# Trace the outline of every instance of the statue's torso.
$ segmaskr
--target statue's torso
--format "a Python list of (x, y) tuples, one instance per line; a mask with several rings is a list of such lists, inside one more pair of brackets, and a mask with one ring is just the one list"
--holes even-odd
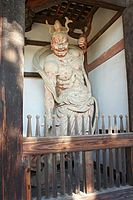
[(55, 73), (56, 81), (56, 89), (57, 95), (61, 101), (68, 105), (70, 108), (76, 111), (84, 111), (88, 109), (88, 101), (90, 97), (90, 93), (85, 83), (83, 69), (83, 58), (80, 52), (70, 51), (69, 52), (65, 57), (61, 58), (58, 57), (53, 54), (52, 53), (49, 57), (50, 60), (53, 60), (53, 68), (52, 73)]

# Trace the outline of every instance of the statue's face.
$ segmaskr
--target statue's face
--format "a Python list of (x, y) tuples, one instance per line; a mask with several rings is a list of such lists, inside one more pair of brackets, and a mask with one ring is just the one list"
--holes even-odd
[(61, 33), (57, 33), (59, 34), (54, 35), (51, 40), (51, 46), (54, 53), (56, 55), (59, 57), (63, 57), (67, 54), (68, 48), (68, 41), (67, 34)]

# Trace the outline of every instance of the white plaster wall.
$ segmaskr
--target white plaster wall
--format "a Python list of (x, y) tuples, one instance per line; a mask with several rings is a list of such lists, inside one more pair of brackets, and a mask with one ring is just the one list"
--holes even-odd
[(92, 26), (90, 34), (88, 37), (88, 41), (92, 39), (93, 36), (94, 38), (94, 34), (95, 36), (98, 32), (98, 31), (102, 30), (100, 29), (103, 28), (106, 23), (116, 14), (116, 11), (111, 10), (102, 8), (99, 8), (95, 14), (94, 15), (92, 22)]
[[(126, 71), (125, 58), (125, 54), (124, 50), (119, 53), (104, 63), (99, 66), (95, 69), (89, 73), (89, 77), (92, 87), (92, 91), (98, 102), (99, 108), (99, 113), (100, 115), (104, 113), (107, 119), (107, 116), (109, 115), (113, 116), (114, 114), (118, 115), (123, 114), (123, 115), (128, 114), (128, 107), (127, 86)], [(87, 57), (88, 63), (88, 64), (92, 62), (105, 52), (115, 44), (120, 41), (123, 37), (123, 32), (122, 17), (120, 17), (115, 23), (111, 25), (111, 27), (94, 42), (88, 49)], [(100, 13), (96, 16), (95, 17), (95, 21), (97, 21), (97, 27), (100, 20)], [(104, 16), (101, 12), (101, 17)], [(107, 121), (106, 119), (106, 128), (107, 126)]]
[[(25, 78), (24, 81), (24, 86), (23, 103), (23, 134), (26, 135), (27, 127), (27, 115), (32, 115), (32, 124), (33, 136), (35, 133), (35, 125), (36, 115), (39, 115), (40, 117), (40, 123), (43, 124), (44, 108), (44, 92), (43, 83), (42, 79), (36, 78)], [(41, 134), (43, 134), (43, 127), (44, 129), (43, 125), (41, 128)]]
[(38, 46), (34, 46), (28, 45), (26, 47), (25, 45), (24, 52), (24, 58), (25, 56), (24, 63), (24, 71), (27, 72), (35, 72), (36, 71), (33, 66), (32, 63), (32, 61), (33, 57), (37, 50), (41, 49), (43, 47)]
[(92, 44), (88, 49), (88, 53), (87, 57), (88, 61), (88, 64), (92, 62), (98, 57), (106, 51), (115, 44), (123, 38), (123, 32), (122, 17), (120, 17), (105, 33), (101, 35), (101, 37), (96, 40), (95, 43)]
[[(46, 24), (34, 23), (32, 26), (32, 30), (28, 32), (25, 33), (25, 36), (27, 39), (41, 41), (45, 41), (50, 42), (50, 35), (48, 30), (48, 26)], [(69, 36), (69, 41), (72, 45), (73, 44), (77, 45), (77, 40), (70, 37)]]
[(94, 70), (89, 73), (89, 78), (91, 82), (93, 95), (96, 97), (98, 103), (99, 111), (99, 115), (104, 114), (105, 114), (106, 120), (106, 129), (107, 127), (107, 116), (109, 115), (113, 116), (115, 113), (118, 117), (120, 114), (124, 115), (128, 114), (128, 110), (127, 85), (126, 77), (125, 58), (125, 52), (124, 50), (119, 53), (104, 63)]

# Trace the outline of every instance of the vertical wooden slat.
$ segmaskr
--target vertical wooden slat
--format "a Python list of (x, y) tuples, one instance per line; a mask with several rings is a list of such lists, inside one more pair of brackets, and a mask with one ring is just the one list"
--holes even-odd
[(122, 171), (122, 185), (125, 186), (126, 184), (126, 163), (125, 152), (125, 148), (123, 148), (125, 147), (121, 148), (121, 157)]
[(64, 195), (65, 193), (65, 155), (66, 154), (62, 153), (60, 155), (60, 169), (61, 183), (60, 181), (61, 187), (61, 195)]
[(119, 116), (120, 120), (120, 133), (124, 132), (124, 128), (123, 119), (123, 115), (121, 115)]
[(67, 172), (67, 193), (70, 195), (72, 195), (73, 190), (72, 192), (73, 181), (72, 168), (72, 153), (68, 153), (67, 158), (68, 169)]
[[(101, 175), (100, 162), (100, 150), (96, 150), (96, 189), (99, 190), (101, 189)], [(102, 116), (102, 124), (103, 122), (103, 114)]]
[(50, 194), (49, 193), (49, 170), (48, 159), (48, 155), (44, 155), (44, 173), (45, 187), (45, 197), (48, 198), (49, 198)]
[(102, 134), (105, 134), (106, 133), (105, 126), (105, 117), (102, 113)]
[(114, 165), (113, 154), (113, 150), (111, 149), (109, 149), (109, 187), (113, 187), (114, 185)]
[(47, 137), (48, 137), (48, 130), (47, 119), (47, 115), (45, 115), (44, 118), (44, 136)]
[(125, 116), (126, 122), (126, 129), (125, 127), (126, 132), (129, 132), (129, 120), (128, 115)]
[(115, 155), (116, 169), (116, 186), (119, 187), (120, 187), (120, 165), (119, 161), (120, 163), (119, 154), (119, 150), (117, 147), (115, 150)]
[(42, 179), (41, 170), (41, 156), (39, 155), (37, 155), (36, 168), (36, 175), (37, 189), (37, 200), (41, 200), (41, 183)]
[[(41, 200), (41, 183), (42, 179), (41, 172), (41, 156), (39, 155), (37, 155), (36, 166), (36, 175), (37, 189), (37, 200)], [(35, 135), (36, 137), (40, 137), (40, 124), (39, 120), (40, 116), (37, 115), (36, 118), (36, 128)]]
[(40, 116), (38, 114), (36, 117), (36, 129), (35, 133), (36, 137), (40, 137), (40, 121), (39, 123)]
[[(99, 174), (98, 176), (99, 172), (99, 154), (98, 156), (99, 152), (100, 151), (95, 151), (96, 157), (96, 188), (98, 191), (99, 187), (98, 178)], [(96, 123), (95, 134), (98, 135), (99, 133), (98, 119), (98, 116), (96, 116)], [(97, 164), (97, 160), (98, 158), (98, 162)], [(97, 172), (97, 170), (98, 170), (98, 171)]]
[(105, 152), (107, 152), (106, 148), (105, 151), (104, 149), (102, 153), (103, 157), (103, 188), (105, 188), (106, 190), (107, 186), (107, 153)]
[(76, 152), (74, 156), (74, 165), (75, 179), (75, 186), (74, 190), (75, 188), (75, 192), (77, 195), (80, 191), (80, 169), (81, 171), (80, 166), (80, 156), (79, 152)]
[(85, 163), (85, 152), (82, 152), (82, 190), (85, 194), (86, 190), (86, 176)]
[[(72, 193), (72, 188), (73, 182), (72, 167), (72, 160), (73, 158), (72, 153), (67, 153), (67, 156), (66, 157), (68, 169), (67, 170), (67, 185), (66, 183), (67, 187), (67, 192), (70, 196)], [(71, 134), (71, 127), (70, 116), (68, 116), (67, 121), (68, 119), (67, 124), (67, 136), (70, 136)]]
[[(56, 157), (56, 153), (53, 153), (52, 156), (52, 195), (55, 199), (57, 196), (57, 157), (59, 157), (59, 155), (58, 153)], [(52, 136), (56, 136), (56, 128), (55, 119), (55, 115), (53, 115), (52, 118)]]
[(96, 123), (95, 134), (99, 134), (99, 130), (98, 121), (98, 116), (96, 116)]
[(92, 152), (85, 152), (85, 177), (86, 175), (85, 180), (86, 178), (85, 183), (85, 189), (86, 193), (90, 193), (94, 191), (94, 170), (93, 161)]
[(99, 190), (101, 189), (101, 176), (100, 163), (100, 150), (96, 150), (96, 189)]
[(108, 134), (112, 134), (112, 129), (111, 120), (111, 116), (109, 114), (108, 119)]
[(56, 160), (56, 155), (54, 152), (52, 155), (52, 195), (55, 199), (57, 196), (57, 172), (56, 169), (57, 171)]
[[(74, 166), (75, 180), (75, 188), (74, 189), (76, 194), (80, 192), (80, 156), (79, 152), (75, 152), (73, 155), (74, 159)], [(75, 135), (78, 135), (79, 130), (78, 129), (78, 119), (76, 114), (75, 119)]]
[[(92, 156), (93, 152), (89, 151), (87, 152), (85, 152), (85, 189), (86, 193), (89, 193), (94, 191), (94, 171), (93, 160)], [(89, 116), (89, 134), (92, 134), (92, 118), (93, 117)]]
[(114, 115), (114, 125), (113, 130), (114, 128), (114, 133), (118, 133), (117, 120), (117, 115)]
[[(81, 154), (82, 158), (82, 190), (85, 194), (86, 190), (86, 171), (85, 158), (85, 152), (82, 152), (82, 156)], [(82, 117), (82, 135), (85, 135), (85, 118), (83, 114)]]
[(29, 115), (27, 117), (28, 120), (27, 125), (27, 137), (32, 137), (32, 128), (31, 121), (32, 117), (33, 116)]
[[(126, 165), (125, 152), (125, 148), (122, 148), (120, 149), (121, 153), (121, 159), (122, 173), (122, 184), (123, 186), (126, 185)], [(124, 131), (123, 116), (122, 115), (118, 116), (120, 117), (120, 133), (123, 133)]]
[[(102, 149), (103, 163), (103, 188), (107, 188), (107, 158), (106, 151), (107, 151), (105, 148), (103, 151)], [(106, 134), (105, 123), (105, 118), (103, 114), (102, 116), (102, 134)]]
[[(116, 170), (115, 168), (116, 176), (116, 186), (119, 187), (120, 187), (120, 150), (121, 149), (117, 148), (115, 150), (115, 158)], [(122, 124), (120, 120), (120, 129), (122, 129)], [(122, 119), (121, 117), (120, 119)]]

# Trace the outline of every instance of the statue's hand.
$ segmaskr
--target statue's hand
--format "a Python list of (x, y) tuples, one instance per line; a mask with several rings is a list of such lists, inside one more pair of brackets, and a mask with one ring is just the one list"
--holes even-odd
[(90, 96), (89, 103), (90, 106), (94, 104), (94, 99), (91, 97)]
[(83, 51), (84, 54), (87, 50), (87, 40), (85, 36), (81, 36), (78, 41), (79, 48), (80, 47)]

